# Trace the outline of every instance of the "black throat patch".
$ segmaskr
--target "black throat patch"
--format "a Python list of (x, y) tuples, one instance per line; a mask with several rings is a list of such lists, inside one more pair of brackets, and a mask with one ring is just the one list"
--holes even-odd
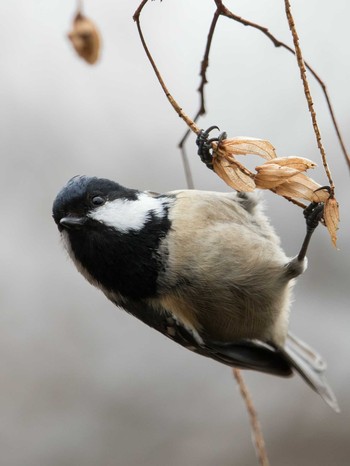
[(128, 298), (139, 299), (157, 296), (157, 280), (159, 272), (164, 268), (167, 258), (163, 251), (161, 258), (158, 252), (160, 244), (165, 237), (171, 226), (168, 216), (168, 207), (164, 205), (164, 216), (160, 218), (151, 211), (148, 219), (142, 229), (123, 233), (96, 221), (91, 221), (87, 227), (80, 230), (68, 232), (72, 250), (76, 258), (96, 281), (109, 291), (117, 292)]

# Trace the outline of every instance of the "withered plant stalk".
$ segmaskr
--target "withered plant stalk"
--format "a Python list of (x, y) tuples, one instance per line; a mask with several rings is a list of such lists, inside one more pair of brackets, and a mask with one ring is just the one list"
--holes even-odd
[(319, 128), (309, 85), (306, 74), (306, 69), (301, 50), (299, 43), (299, 39), (296, 28), (293, 16), (292, 16), (290, 0), (285, 0), (285, 9), (288, 22), (292, 35), (294, 44), (295, 52), (300, 73), (303, 84), (304, 91), (312, 121), (314, 131), (317, 143), (321, 156), (324, 168), (329, 181), (333, 196), (334, 193), (334, 185), (328, 163)]
[(240, 390), (241, 395), (245, 403), (247, 411), (249, 416), (251, 427), (254, 437), (256, 452), (261, 466), (269, 466), (270, 464), (267, 455), (265, 443), (260, 424), (256, 410), (246, 384), (239, 369), (233, 368), (232, 371)]

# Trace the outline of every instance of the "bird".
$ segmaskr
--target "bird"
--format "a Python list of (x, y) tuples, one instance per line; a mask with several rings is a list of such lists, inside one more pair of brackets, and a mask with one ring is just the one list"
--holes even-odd
[(297, 372), (307, 383), (334, 411), (339, 411), (337, 400), (324, 375), (326, 364), (319, 354), (289, 331), (289, 318), (293, 287), (297, 277), (303, 273), (307, 266), (306, 252), (310, 239), (322, 216), (324, 205), (320, 203), (311, 203), (304, 211), (307, 226), (305, 238), (299, 253), (295, 257), (289, 258), (281, 248), (280, 240), (265, 213), (260, 194), (231, 191), (227, 193), (184, 189), (161, 194), (125, 187), (112, 180), (78, 174), (68, 181), (55, 197), (52, 213), (66, 249), (77, 269), (90, 283), (102, 291), (109, 300), (146, 324), (187, 349), (231, 367), (253, 370), (286, 378)]

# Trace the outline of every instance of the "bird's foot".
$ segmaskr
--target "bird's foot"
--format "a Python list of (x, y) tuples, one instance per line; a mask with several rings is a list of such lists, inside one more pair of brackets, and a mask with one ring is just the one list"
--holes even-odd
[(227, 138), (226, 132), (222, 132), (218, 137), (209, 139), (209, 135), (211, 131), (215, 129), (220, 130), (216, 125), (210, 127), (206, 130), (201, 129), (196, 139), (196, 143), (198, 147), (198, 152), (197, 152), (201, 159), (203, 163), (205, 163), (208, 168), (213, 169), (212, 158), (213, 158), (212, 149), (212, 142), (218, 142), (220, 145), (220, 142)]
[(312, 202), (303, 210), (305, 220), (306, 220), (307, 229), (310, 230), (315, 230), (318, 225), (320, 220), (322, 219), (324, 208), (324, 203)]

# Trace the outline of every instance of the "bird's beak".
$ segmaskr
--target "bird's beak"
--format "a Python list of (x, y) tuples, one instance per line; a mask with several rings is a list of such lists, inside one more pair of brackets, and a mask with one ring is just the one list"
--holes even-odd
[(76, 230), (76, 229), (80, 229), (85, 223), (86, 222), (86, 218), (84, 217), (68, 216), (60, 219), (59, 224), (62, 228)]

